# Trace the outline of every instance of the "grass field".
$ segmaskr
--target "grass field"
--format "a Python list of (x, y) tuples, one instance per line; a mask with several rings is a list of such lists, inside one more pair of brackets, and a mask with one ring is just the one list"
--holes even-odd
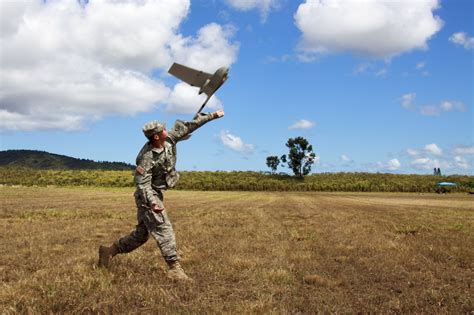
[(0, 266), (1, 282), (0, 307), (3, 313), (240, 313), (299, 313), (332, 312), (345, 313), (366, 312), (389, 313), (469, 313), (474, 311), (474, 197), (466, 194), (338, 193), (285, 192), (204, 192), (170, 191), (165, 194), (165, 203), (176, 232), (184, 268), (197, 282), (191, 285), (171, 284), (165, 277), (165, 265), (152, 238), (142, 247), (131, 254), (115, 256), (110, 271), (96, 268), (98, 244), (109, 244), (118, 237), (130, 232), (136, 223), (132, 189), (0, 187), (1, 208), (0, 213)]

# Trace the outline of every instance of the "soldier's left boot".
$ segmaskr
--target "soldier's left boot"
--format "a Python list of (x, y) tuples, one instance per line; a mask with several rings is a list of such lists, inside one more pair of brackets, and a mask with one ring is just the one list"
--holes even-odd
[(181, 282), (186, 282), (191, 283), (195, 281), (185, 273), (184, 270), (180, 264), (179, 261), (174, 261), (172, 262), (167, 262), (169, 269), (167, 273), (167, 277), (172, 280), (174, 281)]
[(117, 245), (113, 244), (109, 247), (100, 245), (99, 250), (99, 259), (98, 266), (101, 267), (109, 268), (111, 259), (117, 254), (118, 254), (118, 250)]

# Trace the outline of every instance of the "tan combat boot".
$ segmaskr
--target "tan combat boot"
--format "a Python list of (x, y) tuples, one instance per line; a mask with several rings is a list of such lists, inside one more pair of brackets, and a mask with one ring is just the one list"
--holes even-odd
[(118, 253), (118, 249), (115, 244), (113, 244), (109, 247), (100, 245), (99, 250), (99, 259), (98, 266), (101, 267), (109, 268), (110, 262), (113, 257)]
[(195, 281), (191, 278), (192, 277), (187, 276), (179, 262), (180, 261), (176, 261), (172, 262), (168, 262), (169, 269), (167, 273), (167, 277), (170, 279), (174, 281), (183, 282), (187, 282), (191, 283)]

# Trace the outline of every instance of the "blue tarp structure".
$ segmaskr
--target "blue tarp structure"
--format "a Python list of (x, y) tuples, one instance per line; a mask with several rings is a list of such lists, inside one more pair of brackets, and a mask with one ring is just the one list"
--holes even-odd
[(452, 187), (457, 186), (457, 184), (452, 182), (438, 182), (437, 185), (439, 187)]

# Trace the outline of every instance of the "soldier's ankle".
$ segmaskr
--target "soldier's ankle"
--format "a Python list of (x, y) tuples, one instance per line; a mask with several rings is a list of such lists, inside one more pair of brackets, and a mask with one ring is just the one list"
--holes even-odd
[(170, 269), (174, 268), (178, 266), (180, 266), (179, 260), (174, 260), (170, 261), (166, 261), (167, 264)]

